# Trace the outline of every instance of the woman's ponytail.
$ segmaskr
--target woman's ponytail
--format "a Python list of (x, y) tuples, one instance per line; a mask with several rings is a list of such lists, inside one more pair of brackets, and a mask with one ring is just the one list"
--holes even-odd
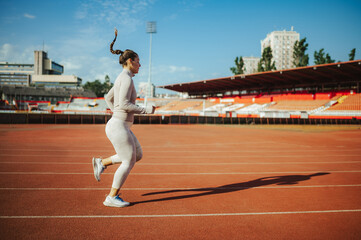
[(115, 29), (115, 37), (113, 41), (110, 45), (110, 49), (111, 53), (118, 55), (122, 55), (124, 52), (120, 50), (113, 50), (113, 47), (115, 42), (117, 38), (117, 29)]
[(115, 42), (117, 38), (117, 30), (115, 27), (115, 37), (113, 41), (110, 45), (110, 52), (113, 54), (120, 55), (119, 58), (119, 63), (124, 66), (126, 66), (127, 63), (126, 62), (129, 58), (133, 60), (133, 62), (135, 58), (138, 57), (137, 53), (134, 52), (134, 51), (127, 49), (124, 52), (120, 50), (113, 50), (113, 47)]

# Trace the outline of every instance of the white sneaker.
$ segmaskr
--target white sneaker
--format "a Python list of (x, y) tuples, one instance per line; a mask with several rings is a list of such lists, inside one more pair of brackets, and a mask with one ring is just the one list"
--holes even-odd
[(130, 205), (130, 203), (125, 201), (117, 195), (118, 196), (113, 197), (109, 196), (108, 195), (103, 203), (105, 206), (114, 207), (125, 207)]
[(100, 177), (101, 173), (107, 168), (101, 163), (102, 159), (100, 158), (93, 157), (92, 161), (94, 173), (95, 179), (98, 181), (100, 181)]

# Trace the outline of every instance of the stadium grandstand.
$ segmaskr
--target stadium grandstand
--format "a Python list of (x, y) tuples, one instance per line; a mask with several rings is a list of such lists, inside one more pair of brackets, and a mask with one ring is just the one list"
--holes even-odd
[(59, 102), (54, 106), (51, 108), (51, 112), (56, 113), (80, 114), (96, 114), (100, 115), (105, 114), (110, 114), (110, 113), (104, 98), (99, 98), (93, 97), (95, 98), (79, 97), (73, 97), (67, 102)]
[[(283, 70), (232, 76), (221, 78), (161, 86), (157, 87), (175, 91), (188, 98), (148, 98), (147, 103), (157, 107), (154, 115), (135, 115), (135, 123), (154, 124), (182, 123), (237, 124), (258, 123), (265, 124), (361, 124), (361, 96), (360, 92), (361, 72), (361, 60), (342, 62)], [(76, 94), (65, 100), (57, 99), (49, 99), (43, 96), (38, 99), (28, 99), (16, 102), (10, 93), (6, 100), (1, 101), (0, 123), (106, 123), (112, 114), (104, 99), (91, 96), (80, 96)], [(144, 107), (144, 99), (138, 98), (136, 104)]]
[(256, 118), (301, 118), (305, 119), (312, 118), (352, 118), (361, 119), (361, 96), (360, 92), (361, 72), (361, 60), (303, 67), (285, 70), (264, 72), (245, 75), (238, 75), (222, 78), (160, 86), (160, 88), (176, 91), (188, 95), (190, 99), (173, 101), (166, 105), (157, 109), (156, 114), (171, 114), (226, 117), (239, 118), (249, 117)]
[(96, 96), (93, 92), (79, 88), (69, 88), (63, 87), (59, 88), (51, 87), (30, 87), (24, 86), (4, 85), (0, 85), (0, 93), (1, 97), (0, 104), (0, 111), (48, 111), (53, 106), (59, 102), (66, 101), (70, 101), (71, 98), (76, 97), (86, 97), (93, 98)]

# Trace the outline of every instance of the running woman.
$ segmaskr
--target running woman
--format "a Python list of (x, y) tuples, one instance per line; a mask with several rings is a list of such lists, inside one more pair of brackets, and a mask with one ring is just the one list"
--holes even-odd
[(128, 49), (124, 51), (118, 50), (113, 51), (113, 46), (117, 38), (117, 29), (115, 29), (115, 37), (110, 46), (111, 53), (119, 55), (119, 63), (123, 66), (123, 70), (118, 76), (113, 86), (108, 93), (105, 99), (109, 107), (113, 112), (112, 118), (107, 122), (105, 130), (107, 136), (115, 150), (116, 154), (108, 158), (103, 159), (94, 157), (92, 161), (94, 171), (94, 175), (97, 181), (100, 181), (100, 175), (109, 165), (120, 164), (114, 175), (112, 186), (110, 192), (103, 203), (105, 206), (116, 207), (124, 207), (129, 205), (129, 202), (124, 201), (120, 196), (119, 192), (127, 177), (137, 161), (141, 159), (143, 154), (141, 146), (131, 129), (134, 119), (134, 114), (150, 114), (154, 113), (155, 107), (145, 108), (135, 105), (136, 97), (136, 92), (132, 78), (139, 70), (140, 66), (138, 54), (133, 51)]

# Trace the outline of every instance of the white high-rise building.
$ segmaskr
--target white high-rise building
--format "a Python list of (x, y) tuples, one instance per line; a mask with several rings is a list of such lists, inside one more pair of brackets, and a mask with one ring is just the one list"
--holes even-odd
[(294, 68), (293, 59), (293, 50), (295, 42), (300, 40), (300, 34), (294, 31), (292, 26), (291, 31), (282, 30), (284, 31), (274, 31), (268, 34), (264, 40), (261, 40), (261, 55), (263, 52), (264, 48), (270, 46), (272, 50), (273, 61), (275, 62), (276, 69), (278, 70)]
[(48, 56), (46, 52), (37, 49), (34, 53), (34, 64), (25, 64), (2, 62), (0, 64), (0, 85), (8, 84), (15, 85), (19, 85), (30, 86), (30, 84), (52, 86), (56, 86), (79, 87), (83, 81), (79, 77), (72, 75), (63, 75), (64, 67), (48, 58)]
[(250, 74), (258, 72), (258, 64), (260, 60), (260, 58), (258, 57), (243, 57), (244, 65), (244, 74)]
[[(144, 98), (146, 95), (147, 97), (148, 89), (148, 82), (139, 82), (138, 86), (138, 90), (137, 92), (138, 96)], [(150, 94), (152, 94), (148, 97), (154, 97), (155, 95), (155, 85), (151, 84), (151, 89)]]

